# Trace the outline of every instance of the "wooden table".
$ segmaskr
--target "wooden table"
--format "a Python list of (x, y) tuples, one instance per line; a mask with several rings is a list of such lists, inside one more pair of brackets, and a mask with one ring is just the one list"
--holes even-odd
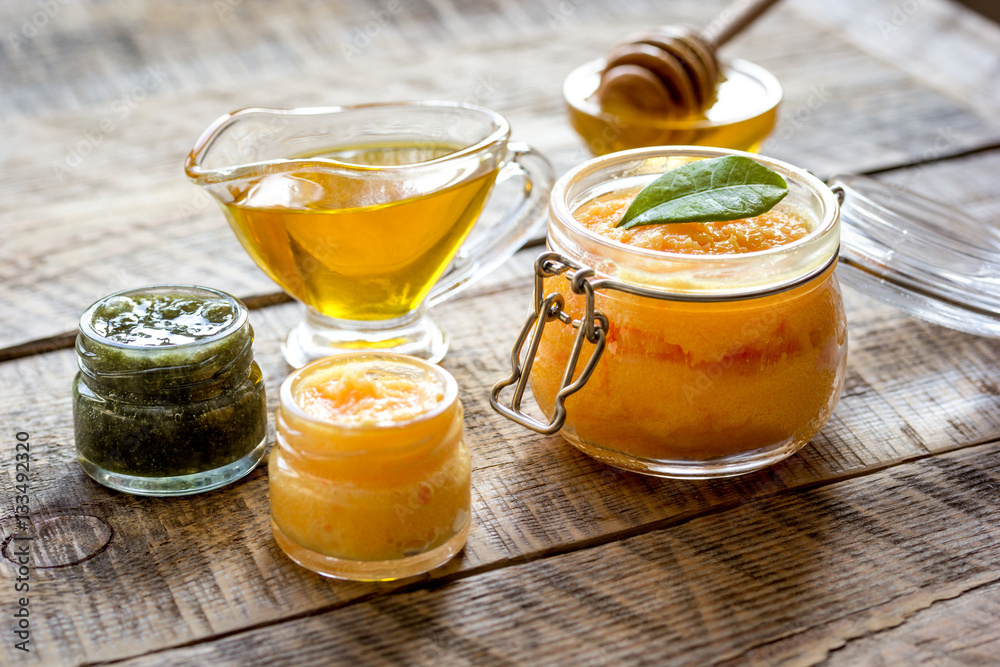
[[(215, 1), (19, 0), (0, 5), (0, 174), (0, 359), (2, 447), (0, 663), (170, 665), (259, 664), (817, 664), (996, 664), (1000, 649), (1000, 343), (927, 324), (846, 289), (851, 343), (847, 387), (830, 423), (801, 453), (761, 473), (713, 482), (678, 482), (627, 474), (594, 462), (556, 437), (540, 437), (498, 417), (488, 408), (487, 387), (505, 374), (510, 345), (529, 302), (532, 247), (437, 312), (453, 339), (444, 364), (460, 381), (473, 460), (473, 528), (464, 554), (417, 581), (372, 586), (326, 580), (290, 563), (270, 537), (265, 469), (221, 491), (179, 499), (149, 499), (112, 492), (87, 479), (74, 458), (69, 386), (76, 369), (69, 333), (86, 304), (114, 290), (151, 283), (202, 283), (251, 298), (257, 351), (273, 409), (276, 389), (286, 372), (278, 341), (299, 315), (240, 249), (217, 208), (183, 178), (181, 161), (200, 131), (219, 114), (246, 106), (301, 106), (412, 98), (471, 100), (507, 114), (517, 137), (546, 152), (560, 173), (588, 157), (562, 116), (561, 78), (638, 27), (669, 22), (705, 23), (724, 4), (719, 0), (543, 0)], [(773, 70), (787, 90), (780, 122), (764, 151), (825, 176), (869, 172), (995, 223), (1000, 219), (1000, 28), (946, 0), (786, 0), (726, 50)], [(31, 455), (28, 531), (15, 524), (16, 434), (28, 433)], [(17, 592), (16, 536), (31, 535), (28, 592)], [(22, 596), (30, 602), (30, 653), (18, 651), (14, 632)]]

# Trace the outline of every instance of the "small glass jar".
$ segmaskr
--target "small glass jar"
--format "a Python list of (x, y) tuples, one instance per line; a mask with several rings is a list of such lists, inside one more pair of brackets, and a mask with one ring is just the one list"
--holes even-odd
[[(399, 579), (426, 572), (448, 561), (463, 548), (470, 526), (471, 466), (469, 451), (463, 440), (463, 409), (454, 377), (441, 368), (417, 358), (387, 353), (351, 353), (323, 359), (302, 367), (287, 378), (280, 390), (280, 407), (276, 414), (277, 444), (268, 459), (272, 529), (277, 543), (294, 562), (327, 577), (367, 581)], [(431, 404), (404, 412), (392, 402), (428, 392), (435, 396)], [(325, 413), (309, 407), (318, 390), (334, 411)], [(364, 405), (381, 406), (363, 418), (350, 411)], [(397, 398), (377, 398), (387, 385)]]
[[(719, 148), (663, 147), (627, 151), (592, 160), (574, 169), (557, 182), (551, 197), (548, 244), (550, 249), (536, 264), (535, 314), (529, 317), (516, 344), (514, 374), (494, 387), (490, 403), (505, 416), (545, 434), (560, 430), (565, 439), (596, 459), (627, 470), (666, 477), (705, 478), (742, 474), (774, 463), (803, 447), (828, 420), (841, 392), (846, 366), (847, 340), (846, 319), (834, 270), (839, 246), (839, 209), (836, 196), (820, 181), (803, 170), (769, 158), (749, 156), (785, 177), (790, 191), (782, 203), (810, 222), (810, 232), (800, 240), (767, 250), (729, 255), (689, 255), (632, 247), (595, 234), (576, 221), (572, 212), (597, 196), (642, 186), (665, 172), (692, 160), (744, 153)], [(549, 421), (543, 422), (519, 410), (529, 377), (531, 390)], [(500, 392), (509, 385), (517, 385), (510, 405), (500, 403)]]
[(751, 62), (735, 59), (724, 66), (714, 104), (700, 114), (678, 118), (656, 116), (637, 112), (631, 115), (617, 114), (602, 108), (595, 96), (606, 64), (602, 58), (582, 64), (566, 78), (563, 87), (563, 95), (570, 122), (595, 156), (634, 148), (664, 145), (688, 145), (711, 146), (756, 152), (776, 124), (777, 110), (783, 94), (780, 83), (769, 71)]
[(267, 421), (265, 390), (260, 369), (253, 359), (253, 334), (245, 305), (227, 293), (204, 287), (163, 285), (121, 291), (97, 301), (82, 314), (76, 345), (79, 369), (73, 385), (74, 428), (78, 461), (92, 478), (110, 488), (140, 495), (163, 496), (193, 494), (217, 488), (248, 474), (266, 453)]

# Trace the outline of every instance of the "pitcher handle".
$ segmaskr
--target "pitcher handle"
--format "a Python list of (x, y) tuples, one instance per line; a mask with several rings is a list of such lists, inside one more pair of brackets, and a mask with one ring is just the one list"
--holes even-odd
[(532, 234), (536, 222), (543, 220), (547, 209), (549, 194), (554, 181), (553, 169), (546, 158), (526, 144), (513, 141), (507, 145), (510, 157), (497, 176), (496, 186), (516, 176), (520, 176), (524, 182), (521, 197), (501, 219), (484, 229), (480, 228), (481, 222), (477, 222), (470, 236), (458, 251), (447, 271), (439, 280), (428, 296), (427, 305), (432, 307), (450, 298), (496, 268), (512, 256)]

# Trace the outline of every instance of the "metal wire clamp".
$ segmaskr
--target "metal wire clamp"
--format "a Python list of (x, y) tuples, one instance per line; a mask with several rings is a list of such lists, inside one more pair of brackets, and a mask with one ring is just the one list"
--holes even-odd
[[(527, 318), (514, 345), (511, 356), (512, 374), (492, 387), (490, 403), (494, 410), (513, 421), (542, 434), (553, 434), (563, 426), (566, 416), (565, 399), (582, 388), (591, 375), (604, 349), (609, 326), (608, 317), (595, 310), (595, 290), (614, 290), (640, 297), (682, 302), (723, 302), (755, 299), (785, 292), (806, 284), (825, 272), (837, 262), (839, 252), (834, 252), (827, 261), (795, 279), (777, 286), (741, 294), (701, 294), (667, 293), (646, 287), (624, 283), (608, 278), (596, 278), (593, 269), (577, 263), (556, 252), (545, 252), (535, 262), (534, 310)], [(544, 328), (554, 318), (578, 330), (548, 422), (543, 422), (521, 411), (522, 399)], [(573, 292), (587, 296), (583, 320), (576, 320), (563, 310), (563, 299), (559, 293), (544, 295), (544, 279), (565, 274)], [(574, 382), (573, 377), (585, 341), (595, 345), (593, 354)], [(500, 403), (500, 392), (514, 384), (514, 392), (509, 404)], [(520, 359), (527, 343), (527, 350), (523, 364)]]
[[(606, 315), (595, 311), (594, 287), (589, 278), (594, 274), (593, 270), (576, 263), (555, 252), (545, 252), (535, 261), (534, 311), (529, 314), (514, 344), (511, 356), (511, 374), (493, 386), (490, 396), (490, 403), (493, 409), (516, 423), (543, 434), (553, 434), (563, 427), (566, 417), (565, 400), (583, 386), (590, 377), (604, 350), (609, 323)], [(577, 332), (552, 410), (546, 423), (522, 411), (521, 404), (545, 325), (555, 319), (576, 328)], [(586, 296), (586, 308), (583, 320), (574, 319), (563, 310), (563, 297), (557, 293), (544, 295), (544, 279), (566, 273), (572, 292)], [(594, 351), (574, 382), (573, 378), (585, 340), (594, 346)], [(515, 388), (509, 404), (500, 403), (500, 393), (512, 384)], [(527, 352), (522, 366), (521, 356), (527, 342)]]

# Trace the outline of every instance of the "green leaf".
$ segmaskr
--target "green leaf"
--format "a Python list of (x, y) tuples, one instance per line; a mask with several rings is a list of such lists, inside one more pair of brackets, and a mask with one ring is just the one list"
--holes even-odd
[(750, 158), (731, 155), (722, 157), (694, 161), (665, 173), (648, 185), (639, 193), (617, 225), (626, 229), (642, 225), (689, 222), (707, 222), (724, 221), (758, 216), (772, 209), (788, 192), (787, 184), (779, 174)]

